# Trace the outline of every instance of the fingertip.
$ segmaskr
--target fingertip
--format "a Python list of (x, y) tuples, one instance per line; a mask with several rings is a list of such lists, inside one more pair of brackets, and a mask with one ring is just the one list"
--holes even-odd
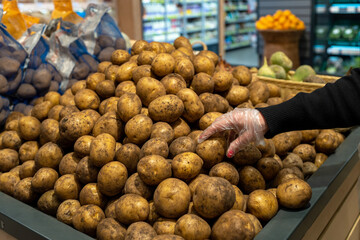
[(232, 158), (234, 155), (234, 151), (232, 150), (228, 150), (227, 155), (228, 158)]

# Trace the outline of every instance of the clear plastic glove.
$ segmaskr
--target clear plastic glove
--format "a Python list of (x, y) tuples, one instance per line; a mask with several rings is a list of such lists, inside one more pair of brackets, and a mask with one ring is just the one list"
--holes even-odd
[(266, 122), (262, 115), (259, 111), (255, 109), (243, 108), (235, 108), (234, 110), (225, 114), (218, 118), (206, 129), (203, 132), (199, 137), (198, 142), (200, 143), (204, 141), (214, 134), (220, 132), (227, 130), (231, 130), (230, 134), (231, 142), (228, 148), (227, 153), (227, 157), (231, 158), (239, 151), (247, 145), (252, 142), (258, 145), (264, 145), (264, 135), (268, 129)]

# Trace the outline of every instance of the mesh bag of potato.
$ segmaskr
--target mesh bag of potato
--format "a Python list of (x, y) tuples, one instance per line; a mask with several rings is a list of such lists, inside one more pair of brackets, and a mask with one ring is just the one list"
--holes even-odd
[[(197, 140), (202, 131), (218, 117), (235, 107), (253, 107), (260, 104), (274, 104), (280, 101), (279, 90), (260, 81), (253, 80), (250, 70), (243, 66), (236, 67), (230, 72), (223, 69), (216, 54), (210, 51), (202, 51), (194, 56), (189, 40), (180, 36), (173, 44), (156, 42), (136, 41), (130, 53), (124, 50), (115, 50), (111, 56), (111, 61), (100, 62), (97, 72), (88, 76), (86, 80), (78, 81), (62, 95), (56, 92), (50, 92), (38, 100), (29, 117), (15, 112), (8, 117), (4, 131), (0, 136), (0, 190), (24, 202), (37, 205), (38, 209), (79, 230), (99, 239), (253, 239), (266, 223), (275, 216), (280, 208), (299, 209), (307, 205), (311, 197), (311, 188), (304, 180), (318, 168), (343, 140), (343, 136), (332, 130), (299, 131), (286, 133), (265, 140), (265, 146), (249, 145), (230, 159), (225, 157), (228, 133), (215, 135), (200, 144)], [(277, 98), (270, 102), (269, 98)]]

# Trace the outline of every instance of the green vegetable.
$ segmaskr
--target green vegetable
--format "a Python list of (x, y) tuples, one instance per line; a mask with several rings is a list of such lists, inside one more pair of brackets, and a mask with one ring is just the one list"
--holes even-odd
[(283, 67), (287, 73), (293, 66), (293, 63), (290, 58), (286, 56), (286, 54), (280, 51), (277, 51), (271, 55), (270, 62), (272, 65), (275, 64)]
[(286, 72), (284, 68), (282, 66), (278, 65), (271, 65), (270, 67), (273, 71), (275, 74), (277, 79), (286, 79)]
[(316, 75), (316, 73), (312, 67), (308, 65), (302, 65), (296, 69), (295, 73), (291, 79), (291, 80), (295, 81), (302, 82), (307, 78), (310, 76)]
[(267, 61), (265, 56), (264, 59), (264, 63), (262, 67), (258, 70), (258, 75), (261, 76), (273, 78), (276, 78), (276, 76), (272, 69), (268, 66)]

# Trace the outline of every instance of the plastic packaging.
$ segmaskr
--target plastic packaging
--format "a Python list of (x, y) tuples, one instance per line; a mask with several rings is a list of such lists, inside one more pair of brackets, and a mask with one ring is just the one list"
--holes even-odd
[(110, 61), (111, 52), (117, 49), (127, 49), (126, 41), (123, 36), (115, 21), (109, 14), (110, 8), (102, 5), (89, 4), (86, 10), (86, 16), (83, 22), (79, 26), (79, 33), (81, 38), (86, 46), (89, 53), (95, 55), (99, 61)]
[(54, 19), (61, 18), (65, 21), (66, 21), (77, 24), (78, 23), (79, 23), (84, 19), (77, 14), (73, 11), (72, 4), (71, 0), (53, 0), (54, 6), (54, 10), (52, 13), (51, 18)]
[(4, 125), (7, 118), (10, 113), (9, 106), (10, 106), (10, 102), (8, 98), (4, 97), (3, 98), (0, 94), (0, 127)]
[(2, 23), (7, 27), (7, 31), (16, 39), (20, 38), (27, 28), (25, 20), (19, 9), (17, 4), (17, 0), (4, 0), (2, 1), (4, 10), (4, 14), (2, 18)]

